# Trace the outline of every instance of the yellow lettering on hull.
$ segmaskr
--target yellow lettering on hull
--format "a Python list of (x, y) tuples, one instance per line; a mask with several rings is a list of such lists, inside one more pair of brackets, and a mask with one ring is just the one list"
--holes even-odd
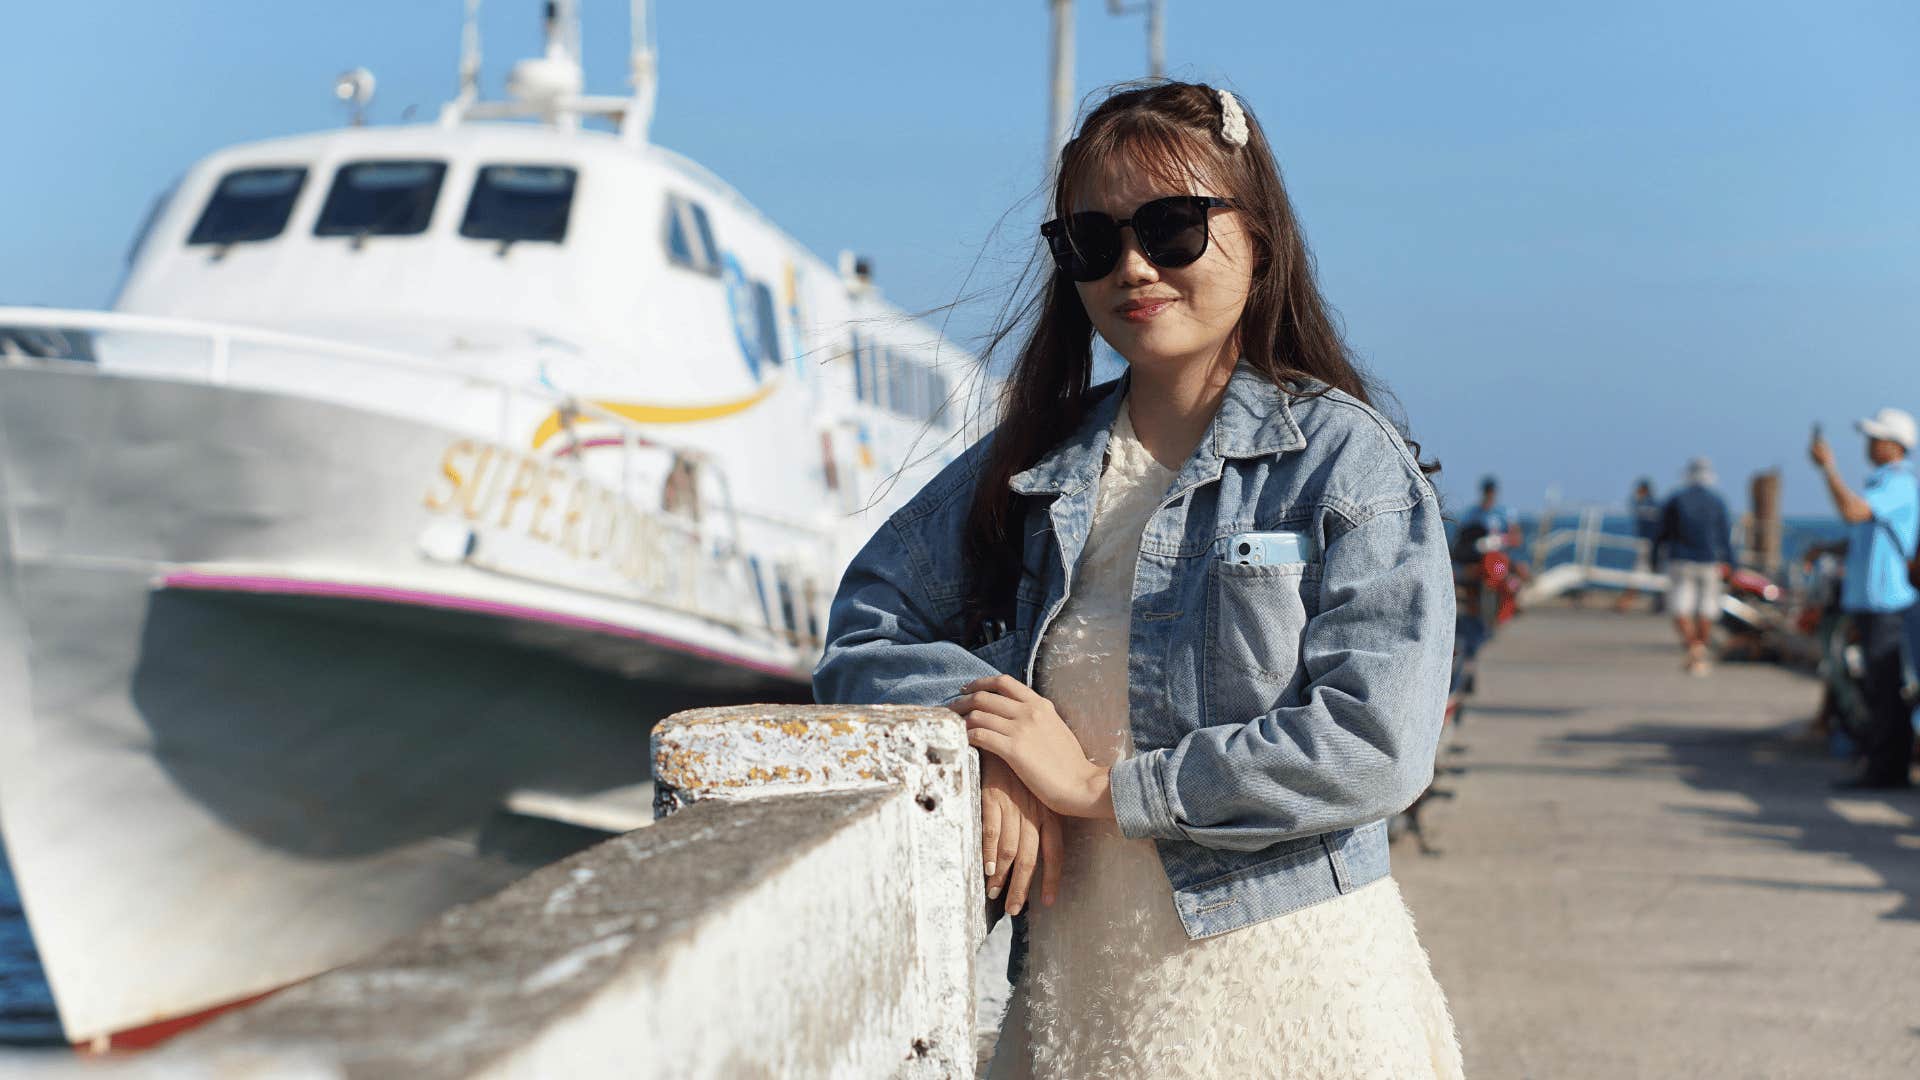
[(701, 545), (697, 535), (662, 520), (662, 511), (646, 512), (582, 473), (579, 466), (517, 453), (466, 438), (448, 445), (422, 502), (428, 511), (459, 514), (467, 520), (533, 540), (581, 563), (602, 565), (647, 593), (691, 598)]

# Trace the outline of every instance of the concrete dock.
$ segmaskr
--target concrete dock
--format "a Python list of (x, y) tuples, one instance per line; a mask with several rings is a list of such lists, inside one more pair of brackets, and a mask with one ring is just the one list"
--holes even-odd
[(1672, 630), (1662, 618), (1549, 608), (1512, 623), (1484, 655), (1479, 687), (1441, 785), (1457, 798), (1432, 805), (1425, 822), (1436, 856), (1396, 847), (1394, 865), (1458, 1021), (1470, 1076), (1478, 1078), (1913, 1078), (1920, 1071), (1920, 793), (1836, 797), (1827, 784), (1844, 766), (1802, 733), (1820, 692), (1814, 680), (1773, 667), (1722, 664), (1706, 679), (1685, 676)]

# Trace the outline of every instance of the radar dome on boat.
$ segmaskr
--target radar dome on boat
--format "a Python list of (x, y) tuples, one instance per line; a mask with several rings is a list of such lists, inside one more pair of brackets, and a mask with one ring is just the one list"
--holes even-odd
[(583, 87), (583, 76), (579, 65), (564, 57), (545, 56), (522, 60), (514, 65), (508, 80), (508, 91), (515, 98), (536, 106), (550, 105), (579, 95)]

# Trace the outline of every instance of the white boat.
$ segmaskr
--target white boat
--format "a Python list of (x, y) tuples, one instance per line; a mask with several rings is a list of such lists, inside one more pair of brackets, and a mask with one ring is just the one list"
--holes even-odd
[[(837, 576), (876, 522), (958, 451), (975, 360), (884, 301), (855, 261), (828, 266), (703, 168), (648, 141), (653, 52), (636, 2), (633, 98), (583, 96), (574, 5), (549, 3), (547, 54), (515, 67), (508, 101), (481, 101), (471, 0), (463, 92), (432, 124), (345, 129), (232, 147), (200, 160), (154, 208), (112, 311), (0, 308), (0, 825), (67, 1037), (78, 1044), (136, 1046), (201, 1015), (333, 967), (586, 841), (587, 833), (530, 822), (521, 809), (610, 829), (637, 822), (623, 798), (646, 792), (648, 727), (675, 707), (734, 696), (803, 698)], [(371, 79), (355, 72), (341, 93), (363, 99)]]

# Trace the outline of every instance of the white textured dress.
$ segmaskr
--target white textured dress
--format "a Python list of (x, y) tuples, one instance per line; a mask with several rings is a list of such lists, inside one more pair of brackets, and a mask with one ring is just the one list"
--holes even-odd
[[(1026, 1078), (1162, 1077), (1416, 1080), (1461, 1077), (1463, 1069), (1452, 1021), (1397, 885), (1390, 877), (1303, 910), (1207, 939), (1189, 940), (1173, 906), (1171, 888), (1152, 841), (1124, 838), (1113, 822), (1068, 820), (1061, 886), (1054, 906), (1031, 905), (1027, 972), (1012, 997), (990, 1071), (991, 1080)], [(1133, 753), (1128, 721), (1127, 662), (1132, 588), (1142, 531), (1175, 477), (1138, 442), (1124, 406), (1114, 426), (1094, 519), (1072, 594), (1041, 645), (1036, 689), (1052, 701), (1092, 761), (1104, 766)]]

